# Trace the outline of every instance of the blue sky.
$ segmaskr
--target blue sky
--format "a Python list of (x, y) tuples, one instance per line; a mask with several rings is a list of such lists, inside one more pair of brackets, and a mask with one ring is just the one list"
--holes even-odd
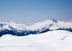
[(0, 0), (0, 21), (11, 21), (25, 23), (31, 23), (40, 22), (46, 20), (50, 20), (48, 19), (55, 18), (56, 20), (67, 21), (72, 20), (72, 0)]

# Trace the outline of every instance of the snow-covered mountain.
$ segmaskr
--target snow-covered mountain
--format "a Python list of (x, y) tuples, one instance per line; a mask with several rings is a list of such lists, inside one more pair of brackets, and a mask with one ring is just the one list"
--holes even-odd
[(14, 21), (6, 22), (0, 22), (0, 36), (2, 36), (4, 34), (10, 34), (20, 36), (31, 34), (43, 33), (48, 31), (57, 30), (67, 30), (72, 32), (72, 23), (68, 23), (63, 21), (58, 21), (53, 18), (54, 19), (44, 21), (42, 22), (35, 23), (31, 25), (27, 25), (13, 22)]

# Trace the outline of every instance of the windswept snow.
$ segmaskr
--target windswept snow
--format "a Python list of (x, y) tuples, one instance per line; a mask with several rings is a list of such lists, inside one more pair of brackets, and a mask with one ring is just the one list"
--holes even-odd
[(14, 36), (7, 34), (8, 35), (3, 35), (0, 39), (0, 51), (72, 51), (72, 32), (61, 30), (53, 30), (55, 31), (50, 31), (45, 33), (39, 34), (35, 34), (31, 35), (33, 34), (26, 36)]

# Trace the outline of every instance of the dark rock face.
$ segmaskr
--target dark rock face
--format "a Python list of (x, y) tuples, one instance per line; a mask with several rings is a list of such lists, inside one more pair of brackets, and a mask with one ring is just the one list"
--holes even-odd
[(54, 21), (53, 22), (57, 23), (57, 19), (56, 21), (54, 18), (50, 19)]
[(1, 30), (0, 32), (0, 36), (4, 35), (5, 34), (9, 34), (19, 36), (23, 36), (31, 34), (35, 34), (42, 33), (49, 31), (49, 29), (44, 30), (41, 32), (38, 31), (40, 30), (29, 31), (23, 30), (25, 31), (17, 30), (19, 31), (15, 30), (10, 30), (4, 29), (6, 30)]
[[(23, 31), (19, 30), (6, 30), (8, 29), (2, 30), (0, 32), (0, 36), (4, 35), (5, 34), (9, 34), (17, 36), (25, 36), (31, 34), (33, 34), (44, 33), (48, 31), (53, 31), (49, 29), (44, 29), (44, 27), (42, 31), (36, 30), (32, 31), (30, 29), (29, 31), (23, 30), (25, 31), (21, 30)], [(70, 28), (66, 29), (64, 28), (60, 28), (55, 30), (66, 30), (72, 32), (72, 29)]]
[(55, 30), (66, 30), (72, 32), (72, 29), (70, 28), (60, 28)]

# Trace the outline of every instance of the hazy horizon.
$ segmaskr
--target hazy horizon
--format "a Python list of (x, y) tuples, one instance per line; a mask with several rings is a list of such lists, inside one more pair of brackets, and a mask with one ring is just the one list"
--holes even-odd
[(34, 23), (43, 21), (48, 20), (52, 18), (56, 18), (54, 19), (64, 21), (68, 21), (72, 20), (72, 0), (0, 0), (0, 22), (3, 21), (7, 21), (5, 22), (10, 21), (18, 22), (26, 24), (27, 23)]

